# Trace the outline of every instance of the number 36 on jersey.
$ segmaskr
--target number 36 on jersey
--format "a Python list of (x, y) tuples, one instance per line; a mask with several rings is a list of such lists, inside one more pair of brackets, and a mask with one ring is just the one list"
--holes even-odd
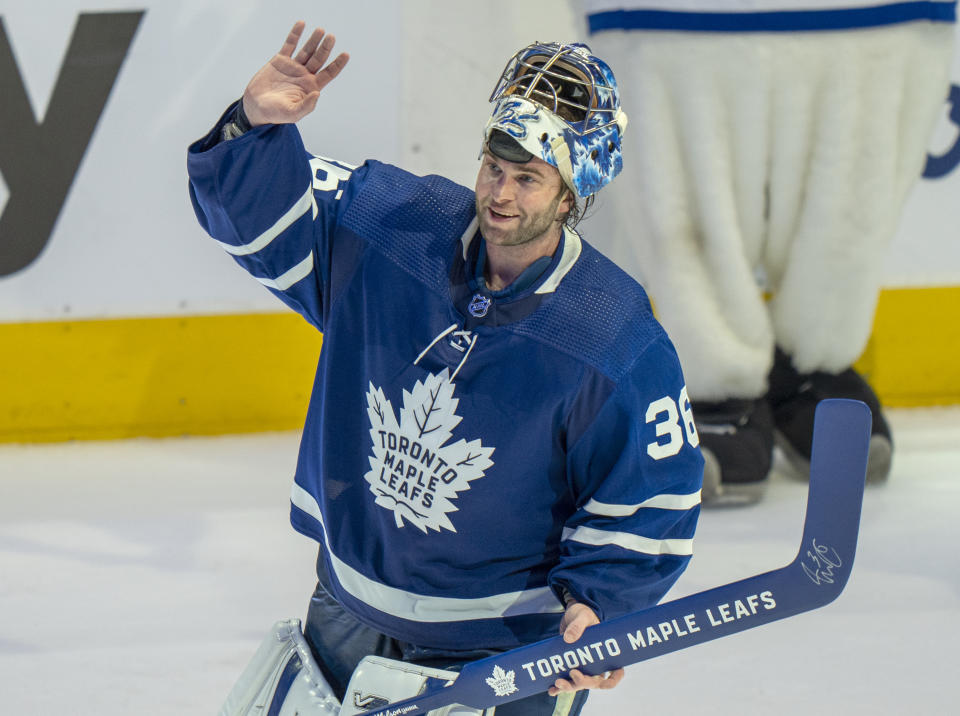
[(686, 387), (685, 385), (676, 399), (670, 396), (665, 396), (650, 403), (646, 411), (645, 420), (647, 424), (655, 424), (657, 440), (647, 445), (647, 452), (650, 457), (657, 460), (676, 455), (683, 446), (685, 441), (695, 448), (700, 444)]

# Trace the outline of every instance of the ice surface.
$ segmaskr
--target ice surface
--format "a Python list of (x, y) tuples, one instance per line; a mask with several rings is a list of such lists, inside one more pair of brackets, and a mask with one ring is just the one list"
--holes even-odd
[[(71, 714), (170, 716), (213, 714), (274, 619), (303, 615), (312, 588), (315, 545), (289, 528), (287, 501), (298, 441), (295, 432), (246, 436), (0, 447), (0, 713), (35, 716)], [(876, 714), (943, 713), (953, 710), (960, 638), (960, 527), (960, 409), (890, 411), (897, 446), (889, 485), (867, 489), (857, 561), (846, 591), (828, 607), (630, 667), (620, 688), (592, 695), (585, 714)], [(747, 509), (703, 512), (693, 562), (667, 599), (783, 566), (793, 558), (799, 545), (806, 487), (777, 473), (763, 503)]]

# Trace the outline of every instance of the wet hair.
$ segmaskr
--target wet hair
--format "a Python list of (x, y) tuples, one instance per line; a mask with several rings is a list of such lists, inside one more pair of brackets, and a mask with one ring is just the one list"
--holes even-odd
[[(573, 201), (571, 209), (563, 219), (563, 224), (573, 230), (587, 214), (592, 207), (595, 199), (595, 194), (588, 196), (581, 204), (577, 199), (575, 195), (571, 191), (571, 197)], [(564, 184), (564, 188), (568, 191), (570, 190)]]

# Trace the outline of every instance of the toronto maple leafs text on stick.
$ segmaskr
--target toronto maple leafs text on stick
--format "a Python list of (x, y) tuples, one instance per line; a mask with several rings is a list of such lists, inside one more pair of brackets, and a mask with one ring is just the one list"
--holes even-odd
[(552, 677), (556, 675), (564, 675), (572, 669), (583, 667), (609, 657), (615, 657), (621, 654), (621, 648), (618, 641), (612, 637), (601, 642), (595, 642), (567, 650), (560, 654), (556, 654), (530, 662), (521, 665), (532, 681), (537, 678), (534, 672), (534, 666), (541, 677)]
[(563, 675), (574, 669), (588, 668), (609, 658), (618, 656), (625, 650), (637, 651), (675, 639), (681, 639), (705, 629), (717, 628), (776, 608), (776, 601), (772, 590), (765, 590), (757, 594), (750, 594), (728, 601), (704, 606), (702, 610), (641, 626), (629, 632), (604, 639), (583, 644), (575, 643), (564, 651), (546, 655), (533, 661), (525, 662), (520, 665), (531, 681)]

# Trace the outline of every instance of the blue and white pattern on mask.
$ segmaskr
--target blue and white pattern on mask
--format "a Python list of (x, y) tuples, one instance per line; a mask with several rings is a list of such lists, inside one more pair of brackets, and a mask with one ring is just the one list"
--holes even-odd
[(507, 133), (529, 152), (557, 168), (568, 187), (581, 199), (588, 197), (610, 182), (622, 169), (621, 137), (628, 121), (620, 106), (616, 81), (609, 67), (591, 54), (584, 44), (536, 43), (523, 49), (509, 61), (491, 97), (495, 104), (493, 113), (484, 130), (484, 145), (495, 128)]

